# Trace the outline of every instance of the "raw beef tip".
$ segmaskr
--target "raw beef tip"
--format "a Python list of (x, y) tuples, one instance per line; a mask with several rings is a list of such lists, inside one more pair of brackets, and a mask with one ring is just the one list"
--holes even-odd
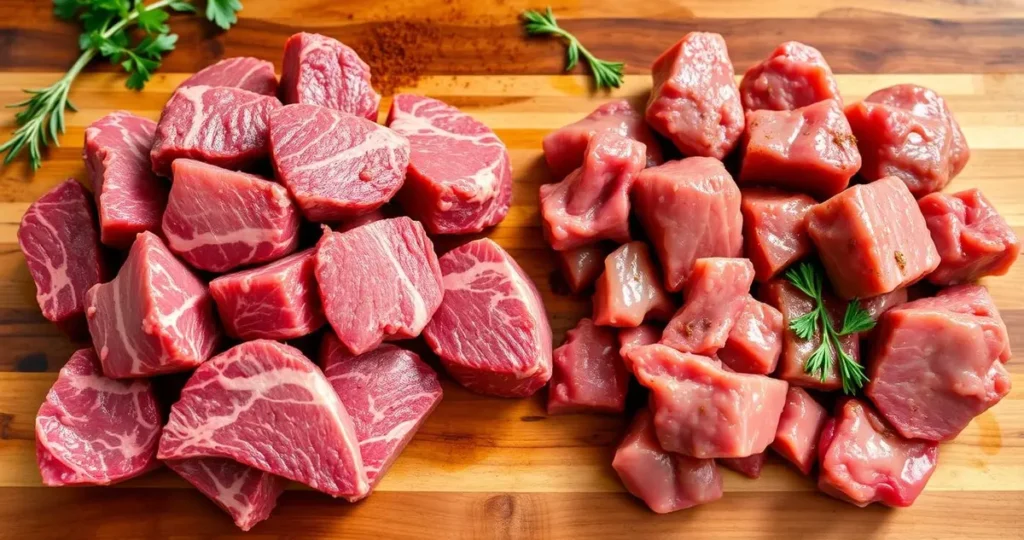
[(692, 157), (642, 171), (635, 183), (632, 192), (635, 212), (648, 236), (663, 267), (666, 288), (673, 292), (681, 290), (697, 258), (710, 257), (741, 257), (743, 245), (742, 229), (743, 221), (740, 211), (741, 195), (735, 183), (720, 161), (708, 158)]
[(269, 262), (294, 252), (298, 246), (299, 212), (283, 186), (254, 175), (231, 171), (189, 159), (178, 159), (172, 163), (173, 181), (161, 228), (169, 248), (196, 269), (214, 272), (224, 272), (243, 266)]
[(162, 461), (192, 458), (224, 458), (304, 484), (335, 497), (343, 497), (351, 501), (365, 497), (370, 489), (361, 457), (353, 421), (323, 373), (297, 349), (269, 340), (255, 340), (235, 346), (200, 366), (182, 389), (180, 400), (172, 406), (169, 419), (160, 440), (158, 456)]
[(285, 46), (280, 88), (281, 99), (287, 104), (300, 103), (330, 108), (374, 121), (377, 120), (380, 97), (371, 85), (371, 71), (354, 50), (334, 39), (319, 34), (299, 33), (289, 38)]
[(839, 103), (832, 99), (790, 111), (757, 110), (747, 113), (747, 127), (741, 171), (737, 180), (740, 185), (763, 185), (808, 193), (820, 199), (826, 199), (844, 190), (861, 166), (861, 158), (849, 124)]
[(276, 98), (228, 87), (193, 86), (176, 91), (165, 106), (158, 123), (150, 157), (153, 171), (160, 176), (171, 177), (171, 163), (178, 158), (190, 158), (228, 169), (244, 169), (266, 157), (269, 152), (269, 113), (282, 105)]
[(439, 258), (445, 291), (443, 301), (424, 331), (425, 340), (451, 375), (461, 384), (478, 393), (503, 397), (523, 397), (531, 395), (548, 382), (552, 372), (552, 336), (548, 318), (543, 302), (534, 284), (512, 257), (493, 241), (485, 238), (466, 243)]
[(210, 282), (209, 290), (217, 306), (218, 313), (228, 335), (240, 340), (267, 339), (293, 339), (313, 333), (326, 323), (315, 277), (315, 249), (311, 248), (284, 258), (268, 265), (219, 277)]
[(806, 230), (806, 214), (816, 203), (811, 197), (803, 194), (793, 194), (767, 189), (749, 188), (742, 190), (743, 237), (745, 244), (744, 254), (750, 259), (755, 269), (755, 280), (764, 283), (777, 276), (789, 266), (808, 255), (813, 248)]
[(661, 342), (682, 352), (709, 356), (714, 354), (726, 344), (734, 325), (747, 306), (754, 273), (753, 267), (749, 260), (733, 258), (703, 258), (696, 261), (684, 291), (685, 302), (666, 327)]
[(782, 348), (784, 327), (782, 313), (770, 305), (758, 301), (748, 295), (746, 304), (729, 333), (727, 342), (717, 353), (718, 358), (727, 366), (737, 372), (770, 375), (776, 368)]
[(891, 309), (908, 301), (908, 292), (906, 288), (902, 288), (885, 294), (869, 298), (859, 299), (858, 301), (860, 305), (869, 315), (872, 319), (876, 321), (886, 312)]
[(721, 35), (712, 33), (691, 32), (657, 58), (652, 66), (653, 86), (646, 110), (646, 120), (653, 129), (671, 140), (684, 155), (712, 157), (722, 161), (736, 145), (744, 129), (744, 115), (725, 41)]
[(829, 417), (828, 412), (803, 389), (791, 386), (788, 391), (786, 404), (782, 412), (772, 449), (789, 461), (805, 475), (809, 475), (813, 466), (818, 458), (818, 445), (821, 434)]
[(35, 422), (37, 460), (44, 484), (51, 486), (80, 485), (108, 485), (141, 475), (159, 466), (156, 451), (161, 429), (161, 413), (150, 382), (140, 379), (119, 381), (104, 377), (96, 354), (91, 348), (76, 351), (60, 371), (57, 379), (39, 410)]
[(933, 442), (907, 440), (893, 432), (877, 414), (864, 402), (854, 399), (845, 399), (839, 403), (835, 418), (827, 422), (822, 432), (819, 444), (820, 463), (819, 488), (827, 494), (861, 507), (877, 502), (896, 507), (910, 506), (922, 491), (934, 471), (938, 457), (938, 445)]
[(975, 281), (981, 277), (1005, 275), (1019, 255), (1022, 246), (1013, 230), (977, 188), (953, 194), (934, 193), (921, 198), (918, 202), (940, 257), (940, 264), (926, 279), (940, 286)]
[(287, 105), (270, 114), (270, 148), (277, 177), (290, 191), (307, 219), (318, 222), (344, 220), (375, 210), (390, 200), (403, 185), (410, 157), (409, 142), (404, 136), (368, 120), (346, 113), (312, 105)]
[(220, 336), (213, 303), (205, 284), (174, 256), (157, 236), (148, 231), (139, 234), (117, 276), (110, 282), (93, 286), (87, 293), (87, 316), (89, 329), (105, 375), (112, 378), (141, 377), (190, 370), (206, 360), (217, 346)]
[(583, 413), (623, 413), (630, 375), (618, 352), (619, 347), (615, 330), (597, 326), (589, 318), (583, 318), (574, 329), (568, 331), (565, 343), (553, 352), (553, 374), (550, 382), (547, 409), (548, 415)]
[(441, 401), (443, 392), (435, 372), (414, 353), (389, 344), (382, 345), (373, 351), (357, 356), (352, 356), (332, 332), (326, 332), (319, 357), (325, 374), (352, 419), (369, 483), (372, 490), (412, 439), (422, 424)]
[(20, 248), (25, 257), (30, 274), (36, 287), (36, 299), (45, 318), (55, 323), (74, 338), (87, 335), (85, 320), (87, 290), (106, 278), (106, 271), (101, 251), (94, 207), (87, 191), (75, 179), (68, 179), (49, 191), (29, 206), (22, 218), (17, 235)]
[(571, 291), (575, 294), (579, 294), (595, 283), (604, 269), (604, 263), (608, 250), (603, 244), (580, 247), (572, 250), (558, 251), (554, 252), (562, 274)]
[(667, 321), (671, 318), (676, 307), (675, 303), (663, 287), (661, 277), (645, 243), (638, 241), (625, 244), (604, 258), (603, 272), (597, 281), (593, 302), (595, 323), (602, 326), (633, 327), (640, 325), (645, 319)]
[(288, 481), (283, 478), (242, 464), (227, 458), (193, 458), (180, 460), (169, 460), (165, 462), (168, 467), (194, 486), (231, 516), (236, 525), (244, 531), (248, 531), (256, 524), (268, 518), (276, 505), (278, 498), (285, 489)]
[(857, 185), (811, 209), (807, 217), (808, 231), (837, 294), (846, 299), (877, 296), (913, 284), (935, 269), (940, 261), (923, 216), (911, 194), (899, 179), (890, 177), (869, 184)]
[(325, 232), (318, 245), (315, 257), (315, 274), (327, 319), (341, 341), (354, 354), (362, 354), (375, 348), (384, 340), (406, 339), (418, 336), (440, 305), (445, 292), (442, 283), (442, 272), (431, 241), (419, 223), (406, 217), (378, 221), (343, 233)]
[(889, 423), (904, 437), (941, 442), (951, 440), (962, 431), (973, 418), (995, 405), (1010, 391), (1011, 378), (1002, 363), (1009, 358), (1009, 344), (1006, 328), (987, 291), (980, 285), (962, 285), (940, 291), (937, 296), (913, 301), (891, 309), (882, 316), (874, 333), (874, 352), (868, 375), (870, 380), (865, 392)]
[(543, 148), (546, 161), (554, 179), (561, 179), (583, 165), (586, 150), (593, 137), (607, 131), (616, 133), (624, 137), (638, 141), (646, 147), (646, 166), (660, 165), (663, 161), (661, 146), (648, 127), (641, 111), (637, 111), (627, 100), (616, 100), (601, 105), (587, 116), (550, 133), (543, 138)]
[(540, 208), (545, 236), (552, 248), (558, 251), (573, 249), (606, 239), (621, 243), (630, 241), (629, 216), (630, 208), (629, 191), (639, 172), (644, 169), (644, 145), (610, 131), (593, 136), (587, 149), (583, 166), (570, 174), (559, 183), (542, 185), (539, 189)]
[(95, 192), (100, 224), (100, 238), (103, 244), (120, 249), (128, 249), (138, 233), (145, 231), (159, 231), (163, 211), (167, 201), (169, 186), (152, 172), (149, 152), (153, 144), (157, 123), (124, 111), (115, 111), (92, 123), (86, 130), (83, 155)]
[(634, 348), (657, 343), (660, 339), (663, 330), (661, 327), (648, 324), (643, 324), (633, 328), (623, 328), (618, 331), (619, 349), (619, 353), (625, 366), (630, 373), (634, 371), (630, 358), (627, 353)]
[(397, 200), (410, 216), (421, 221), (431, 234), (462, 234), (479, 232), (502, 221), (509, 211), (513, 181), (507, 148), (491, 129), (467, 114), (436, 99), (408, 94), (396, 94), (386, 122), (389, 127), (409, 138), (412, 152), (405, 185)]
[(970, 154), (964, 135), (944, 100), (933, 91), (919, 86), (905, 84), (882, 89), (871, 94), (862, 102), (847, 107), (846, 114), (857, 141), (863, 163), (860, 175), (868, 182), (893, 175), (903, 181), (916, 198), (942, 189), (964, 168)]
[(786, 400), (787, 382), (759, 375), (742, 374), (724, 370), (716, 359), (679, 352), (667, 346), (656, 344), (630, 349), (627, 356), (640, 383), (651, 390), (651, 405), (654, 411), (654, 424), (662, 449), (700, 458), (744, 457), (763, 452), (774, 439), (780, 416)]
[(645, 502), (656, 513), (667, 513), (719, 500), (723, 495), (722, 480), (714, 459), (698, 459), (666, 451), (661, 448), (655, 435), (651, 412), (646, 408), (639, 411), (634, 418), (624, 439), (617, 448), (612, 465), (628, 491)]
[(744, 76), (739, 86), (740, 94), (744, 109), (748, 111), (763, 109), (780, 111), (798, 109), (824, 100), (833, 100), (842, 103), (837, 82), (830, 67), (820, 52), (814, 47), (795, 41), (788, 41), (779, 45), (767, 59), (749, 69)]
[(743, 458), (720, 458), (715, 460), (717, 464), (739, 473), (751, 479), (756, 479), (760, 477), (767, 455), (766, 451)]
[(178, 89), (195, 86), (226, 87), (233, 87), (268, 96), (277, 96), (278, 83), (273, 63), (261, 59), (250, 57), (234, 57), (224, 59), (205, 68), (192, 75), (179, 85)]

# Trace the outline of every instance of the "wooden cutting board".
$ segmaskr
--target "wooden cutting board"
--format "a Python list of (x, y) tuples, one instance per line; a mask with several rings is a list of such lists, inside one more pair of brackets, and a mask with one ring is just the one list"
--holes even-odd
[[(1010, 0), (787, 0), (776, 2), (757, 0), (586, 0), (553, 2), (556, 15), (601, 57), (629, 62), (625, 87), (609, 94), (591, 94), (584, 75), (560, 75), (562, 48), (550, 40), (523, 41), (515, 17), (525, 7), (542, 7), (525, 1), (246, 0), (238, 27), (223, 35), (195, 20), (175, 19), (171, 27), (182, 36), (178, 47), (144, 93), (125, 91), (122, 76), (100, 65), (77, 81), (72, 98), (81, 111), (71, 115), (63, 144), (34, 176), (21, 161), (0, 171), (0, 538), (176, 537), (240, 535), (226, 515), (168, 471), (160, 471), (113, 488), (42, 488), (34, 459), (33, 416), (61, 366), (76, 347), (39, 315), (30, 278), (16, 243), (17, 225), (28, 204), (65, 177), (88, 180), (80, 158), (84, 127), (114, 108), (156, 118), (173, 88), (191, 72), (225, 56), (255, 55), (280, 63), (280, 51), (287, 36), (301, 30), (327, 33), (359, 48), (386, 19), (398, 16), (433, 18), (443, 38), (424, 44), (424, 77), (413, 90), (457, 105), (492, 127), (510, 148), (515, 178), (514, 205), (507, 219), (490, 234), (517, 258), (541, 289), (559, 345), (565, 331), (589, 311), (589, 301), (552, 292), (553, 262), (540, 234), (536, 187), (549, 180), (539, 147), (543, 134), (579, 118), (610, 97), (643, 99), (651, 84), (646, 65), (687, 31), (698, 29), (724, 33), (739, 72), (769, 53), (780, 40), (797, 39), (820, 47), (837, 72), (844, 97), (851, 102), (882, 86), (908, 81), (932, 87), (947, 98), (972, 146), (972, 160), (951, 189), (982, 188), (1020, 235), (1024, 235), (1024, 5)], [(721, 501), (693, 510), (658, 517), (624, 492), (609, 464), (624, 425), (624, 418), (586, 416), (546, 417), (542, 394), (522, 401), (477, 397), (446, 380), (444, 400), (370, 499), (353, 506), (298, 487), (283, 495), (273, 516), (244, 537), (622, 538), (867, 538), (1024, 538), (1024, 360), (1008, 364), (1016, 388), (996, 407), (979, 417), (957, 440), (942, 447), (939, 468), (912, 509), (857, 508), (818, 494), (813, 483), (776, 460), (756, 482), (725, 471), (726, 495)], [(51, 19), (49, 1), (7, 0), (0, 5), (0, 103), (20, 101), (20, 88), (48, 86), (75, 60), (77, 28)], [(1024, 264), (1007, 276), (987, 281), (1009, 327), (1013, 348), (1024, 351)], [(6, 138), (13, 114), (5, 109), (0, 116)]]

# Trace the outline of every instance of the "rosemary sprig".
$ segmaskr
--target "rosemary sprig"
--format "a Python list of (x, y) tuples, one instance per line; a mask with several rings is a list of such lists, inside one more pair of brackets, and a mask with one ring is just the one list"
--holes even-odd
[(621, 62), (609, 62), (597, 58), (581, 44), (575, 36), (558, 26), (555, 17), (549, 5), (544, 12), (529, 10), (523, 12), (522, 17), (525, 30), (529, 35), (555, 35), (565, 40), (567, 44), (567, 62), (565, 71), (570, 71), (575, 68), (581, 56), (585, 59), (594, 77), (597, 88), (621, 87), (625, 64)]

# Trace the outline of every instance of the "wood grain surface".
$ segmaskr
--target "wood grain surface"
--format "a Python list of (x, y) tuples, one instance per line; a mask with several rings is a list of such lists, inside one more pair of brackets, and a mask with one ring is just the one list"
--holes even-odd
[[(193, 18), (171, 20), (182, 40), (144, 93), (128, 92), (112, 67), (97, 64), (77, 82), (71, 97), (81, 111), (68, 115), (69, 130), (40, 171), (33, 175), (22, 160), (0, 170), (0, 538), (297, 537), (376, 538), (1024, 538), (1024, 362), (1008, 364), (1016, 389), (941, 450), (939, 467), (925, 492), (911, 509), (856, 508), (817, 493), (814, 483), (773, 459), (757, 482), (725, 472), (726, 494), (721, 501), (697, 509), (658, 517), (624, 492), (609, 464), (624, 418), (589, 416), (546, 417), (541, 394), (525, 401), (478, 397), (445, 380), (445, 399), (369, 500), (353, 505), (296, 486), (283, 495), (273, 516), (244, 535), (224, 513), (168, 471), (159, 471), (113, 488), (42, 488), (34, 459), (33, 416), (61, 366), (76, 347), (40, 316), (31, 279), (16, 243), (17, 224), (29, 203), (67, 176), (88, 181), (80, 156), (84, 127), (114, 108), (156, 118), (173, 88), (191, 72), (225, 56), (254, 55), (279, 63), (283, 41), (296, 30), (318, 31), (338, 38), (360, 50), (375, 28), (399, 17), (434, 20), (446, 38), (427, 45), (425, 76), (412, 90), (456, 104), (493, 128), (509, 147), (515, 176), (514, 205), (506, 221), (489, 233), (518, 259), (541, 289), (559, 345), (566, 330), (589, 311), (589, 299), (556, 294), (555, 266), (540, 234), (536, 187), (550, 180), (539, 147), (543, 135), (586, 114), (603, 100), (622, 96), (642, 101), (651, 84), (647, 68), (655, 56), (690, 29), (723, 32), (739, 73), (789, 38), (820, 47), (837, 73), (844, 98), (851, 102), (882, 86), (908, 81), (932, 87), (947, 98), (972, 147), (972, 160), (950, 188), (981, 187), (1019, 234), (1024, 234), (1024, 6), (1020, 0), (656, 0), (565, 0), (550, 2), (563, 23), (600, 56), (629, 62), (625, 86), (611, 94), (592, 94), (586, 76), (561, 74), (562, 48), (550, 40), (523, 40), (516, 21), (518, 11), (545, 5), (524, 1), (247, 0), (238, 26), (225, 35)], [(20, 88), (49, 85), (75, 59), (77, 28), (51, 18), (48, 0), (3, 0), (0, 9), (0, 104), (20, 100)], [(1024, 351), (1024, 268), (1019, 264), (1006, 276), (986, 281), (1009, 327), (1013, 348)], [(6, 138), (14, 111), (2, 110), (0, 120)], [(159, 384), (168, 388), (181, 381), (170, 377)]]

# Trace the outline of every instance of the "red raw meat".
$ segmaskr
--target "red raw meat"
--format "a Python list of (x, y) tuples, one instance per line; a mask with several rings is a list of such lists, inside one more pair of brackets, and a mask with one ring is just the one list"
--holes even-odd
[(748, 111), (764, 109), (771, 110), (793, 110), (826, 100), (834, 100), (841, 103), (837, 82), (830, 67), (820, 52), (814, 47), (795, 41), (788, 41), (779, 45), (767, 59), (750, 68), (743, 77), (739, 89), (744, 109)]
[(595, 283), (604, 269), (604, 262), (608, 251), (604, 245), (600, 244), (569, 250), (554, 252), (563, 276), (571, 291), (576, 294), (581, 293)]
[(717, 353), (718, 358), (729, 368), (741, 373), (770, 374), (776, 369), (782, 348), (784, 328), (783, 314), (770, 305), (758, 301), (748, 295), (746, 304), (729, 333), (727, 342)]
[(597, 281), (593, 302), (595, 323), (602, 326), (633, 327), (640, 325), (645, 319), (665, 321), (669, 320), (675, 310), (675, 303), (662, 286), (661, 277), (645, 243), (638, 241), (625, 244), (604, 258), (603, 272)]
[(37, 460), (44, 484), (51, 486), (82, 485), (108, 485), (141, 475), (159, 466), (156, 451), (161, 429), (161, 412), (149, 380), (113, 380), (102, 375), (98, 357), (92, 348), (77, 350), (61, 370), (38, 412), (35, 421)]
[(765, 282), (775, 277), (792, 264), (808, 255), (813, 248), (806, 230), (806, 213), (816, 204), (813, 198), (803, 194), (794, 194), (768, 189), (748, 188), (742, 190), (743, 233), (745, 244), (744, 254), (750, 259), (755, 269), (755, 278), (760, 282)]
[(256, 524), (268, 518), (276, 505), (278, 498), (285, 489), (288, 481), (283, 478), (242, 464), (227, 458), (192, 458), (188, 459), (166, 461), (165, 465), (190, 483), (231, 516), (237, 526), (244, 531), (248, 531)]
[(173, 181), (167, 206), (163, 216), (162, 231), (170, 249), (194, 268), (214, 272), (225, 272), (239, 267), (269, 262), (294, 252), (298, 248), (300, 216), (285, 187), (255, 175), (231, 171), (189, 159), (177, 159), (172, 165)]
[(398, 197), (399, 204), (411, 216), (421, 221), (431, 234), (462, 234), (479, 232), (502, 221), (509, 211), (512, 193), (512, 178), (510, 161), (505, 144), (486, 126), (465, 113), (436, 99), (408, 94), (398, 94), (393, 97), (392, 106), (387, 119), (387, 126), (409, 138), (411, 145), (409, 172), (405, 185)]
[(242, 169), (250, 166), (269, 155), (269, 117), (272, 111), (282, 106), (276, 98), (228, 87), (193, 86), (176, 91), (165, 106), (158, 123), (150, 156), (153, 171), (158, 175), (167, 177), (171, 176), (171, 164), (175, 159), (190, 158), (228, 169)]
[(718, 464), (743, 475), (749, 478), (756, 479), (760, 477), (767, 455), (766, 451), (746, 457), (740, 458), (720, 458), (714, 461)]
[(120, 249), (128, 249), (138, 233), (145, 231), (158, 232), (169, 189), (167, 182), (157, 177), (152, 171), (149, 152), (153, 144), (157, 123), (124, 111), (115, 111), (92, 123), (86, 130), (83, 155), (95, 192), (100, 224), (100, 238), (103, 244)]
[(268, 96), (277, 96), (278, 83), (273, 63), (261, 59), (250, 57), (233, 57), (221, 60), (195, 73), (179, 85), (178, 89), (195, 86), (226, 87), (233, 87)]
[(655, 344), (660, 340), (663, 328), (649, 324), (643, 324), (633, 328), (623, 328), (618, 331), (619, 345), (619, 353), (623, 361), (630, 373), (634, 372), (630, 358), (627, 354), (631, 349), (648, 345)]
[(87, 293), (87, 319), (94, 346), (99, 353), (104, 374), (112, 378), (141, 377), (190, 370), (206, 360), (215, 349), (220, 337), (213, 302), (204, 283), (183, 264), (175, 258), (159, 238), (149, 231), (139, 234), (117, 276), (110, 282), (93, 286)]
[(370, 489), (361, 457), (353, 421), (323, 373), (297, 349), (269, 340), (255, 340), (235, 346), (200, 366), (185, 385), (179, 401), (173, 405), (159, 445), (158, 458), (164, 461), (194, 458), (226, 458), (257, 469), (308, 485), (314, 489), (353, 501), (365, 497)]
[(565, 343), (553, 352), (553, 374), (550, 382), (547, 409), (548, 415), (584, 413), (620, 413), (624, 410), (626, 394), (630, 375), (618, 352), (618, 342), (615, 330), (597, 326), (589, 318), (583, 318), (574, 329), (568, 331)]
[(901, 288), (886, 294), (858, 300), (860, 305), (873, 319), (877, 321), (881, 315), (891, 309), (908, 301), (908, 292), (906, 288)]
[(666, 327), (660, 343), (676, 349), (682, 352), (708, 356), (713, 355), (726, 344), (734, 325), (747, 306), (754, 275), (753, 267), (748, 259), (728, 258), (701, 258), (696, 261), (684, 291), (685, 301), (682, 308), (676, 313)]
[(353, 49), (332, 38), (318, 34), (298, 33), (289, 38), (285, 46), (280, 88), (282, 99), (286, 104), (300, 103), (330, 108), (374, 121), (377, 120), (380, 97), (372, 87), (370, 68)]
[(818, 443), (823, 429), (829, 418), (828, 412), (803, 389), (791, 386), (788, 391), (786, 404), (782, 412), (772, 449), (789, 461), (805, 475), (809, 475), (818, 457)]
[(722, 160), (733, 150), (744, 130), (744, 114), (725, 40), (721, 35), (713, 33), (691, 32), (657, 58), (652, 67), (653, 85), (646, 111), (646, 119), (651, 128), (668, 138), (684, 155), (710, 157)]
[(534, 284), (512, 257), (492, 240), (484, 238), (463, 244), (439, 258), (445, 291), (442, 303), (424, 330), (424, 338), (453, 378), (470, 390), (483, 394), (505, 397), (523, 397), (531, 395), (547, 383), (552, 373), (552, 336), (548, 318), (543, 302)]

